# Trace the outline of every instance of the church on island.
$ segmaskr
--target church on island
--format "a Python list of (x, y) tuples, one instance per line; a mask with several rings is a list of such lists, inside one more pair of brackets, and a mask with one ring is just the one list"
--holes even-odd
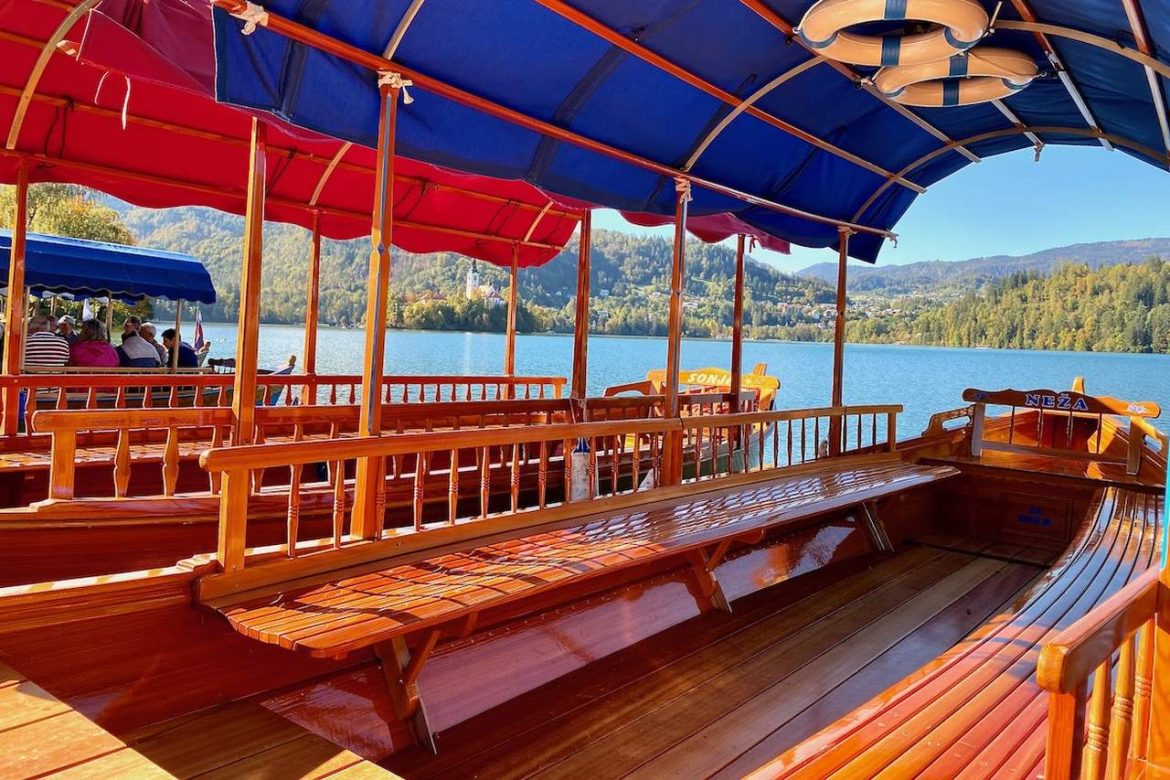
[(473, 258), (472, 264), (466, 275), (465, 295), (468, 300), (483, 299), (490, 307), (494, 308), (506, 305), (505, 300), (493, 284), (481, 284), (476, 262)]

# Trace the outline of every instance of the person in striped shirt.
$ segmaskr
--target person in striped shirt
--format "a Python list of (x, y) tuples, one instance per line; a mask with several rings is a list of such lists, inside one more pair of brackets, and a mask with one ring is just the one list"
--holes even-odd
[(66, 340), (50, 330), (48, 320), (45, 316), (38, 315), (33, 317), (29, 320), (27, 341), (25, 346), (24, 365), (30, 367), (63, 367), (69, 359), (70, 353), (69, 344)]

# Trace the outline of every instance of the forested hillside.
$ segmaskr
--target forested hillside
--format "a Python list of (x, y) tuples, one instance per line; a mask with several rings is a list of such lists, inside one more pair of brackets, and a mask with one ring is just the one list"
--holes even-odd
[[(1095, 269), (1106, 265), (1140, 263), (1153, 256), (1170, 257), (1170, 237), (1075, 244), (1049, 249), (1027, 255), (1013, 256), (999, 255), (952, 262), (930, 261), (895, 265), (886, 263), (873, 266), (858, 264), (850, 267), (850, 294), (872, 294), (886, 297), (929, 294), (938, 298), (954, 298), (1020, 272), (1052, 273), (1066, 263), (1081, 263)], [(801, 270), (798, 275), (833, 283), (836, 277), (836, 263), (822, 263)]]
[[(595, 331), (619, 334), (656, 335), (666, 332), (671, 245), (663, 239), (598, 230), (593, 235), (592, 284)], [(472, 261), (453, 254), (412, 255), (395, 251), (392, 271), (390, 318), (393, 326), (482, 330), (503, 330), (504, 312), (464, 298), (465, 277)], [(185, 208), (162, 211), (123, 207), (122, 218), (141, 244), (187, 252), (201, 259), (210, 270), (221, 300), (206, 317), (231, 321), (236, 317), (242, 226), (240, 218), (205, 209)], [(754, 336), (819, 339), (833, 299), (833, 288), (822, 282), (785, 274), (749, 259), (745, 298), (748, 329)], [(286, 225), (266, 225), (262, 319), (269, 322), (303, 322), (309, 244), (307, 231)], [(729, 333), (733, 295), (734, 253), (729, 248), (693, 242), (688, 246), (687, 333), (700, 336)], [(542, 268), (522, 270), (519, 278), (522, 306), (517, 325), (522, 331), (571, 330), (576, 280), (576, 241)], [(358, 324), (364, 316), (368, 239), (323, 243), (320, 316), (331, 324)], [(479, 262), (481, 281), (504, 292), (509, 281), (506, 270)]]
[(977, 293), (971, 293), (945, 306), (912, 311), (893, 311), (850, 322), (849, 340), (892, 342), (953, 346), (1166, 353), (1170, 350), (1170, 263), (1154, 257), (1141, 264), (1103, 266), (1095, 270), (1084, 264), (1068, 264), (1047, 276), (1035, 272), (1014, 274)]

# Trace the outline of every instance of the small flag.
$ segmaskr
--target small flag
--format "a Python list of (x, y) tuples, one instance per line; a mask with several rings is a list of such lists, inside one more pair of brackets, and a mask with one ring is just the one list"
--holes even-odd
[(83, 308), (81, 317), (82, 323), (95, 317), (93, 309), (91, 305), (91, 299), (86, 298), (83, 303)]
[(195, 352), (200, 352), (206, 343), (203, 328), (201, 312), (201, 307), (197, 306), (195, 310), (194, 338), (193, 343), (193, 348)]

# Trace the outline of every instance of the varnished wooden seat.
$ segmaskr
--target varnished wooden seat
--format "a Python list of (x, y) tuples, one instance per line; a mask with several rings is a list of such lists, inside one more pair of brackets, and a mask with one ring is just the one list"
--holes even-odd
[[(1016, 609), (997, 616), (945, 654), (841, 720), (758, 770), (757, 777), (827, 778), (832, 777), (1037, 777), (1043, 773), (1048, 698), (1036, 683), (1036, 666), (1042, 644), (1155, 564), (1161, 551), (1161, 500), (1155, 495), (1110, 487), (1103, 492), (1097, 508), (1063, 558)], [(789, 746), (775, 745), (777, 752)]]
[(634, 511), (616, 511), (570, 526), (429, 558), (339, 577), (286, 593), (245, 594), (212, 602), (238, 631), (255, 639), (323, 657), (339, 656), (423, 629), (454, 623), (480, 611), (600, 574), (670, 556), (697, 555), (708, 576), (733, 539), (758, 537), (768, 529), (873, 500), (954, 475), (954, 468), (914, 466), (896, 461), (833, 468), (780, 477), (746, 487), (714, 490), (679, 501), (664, 502)]

